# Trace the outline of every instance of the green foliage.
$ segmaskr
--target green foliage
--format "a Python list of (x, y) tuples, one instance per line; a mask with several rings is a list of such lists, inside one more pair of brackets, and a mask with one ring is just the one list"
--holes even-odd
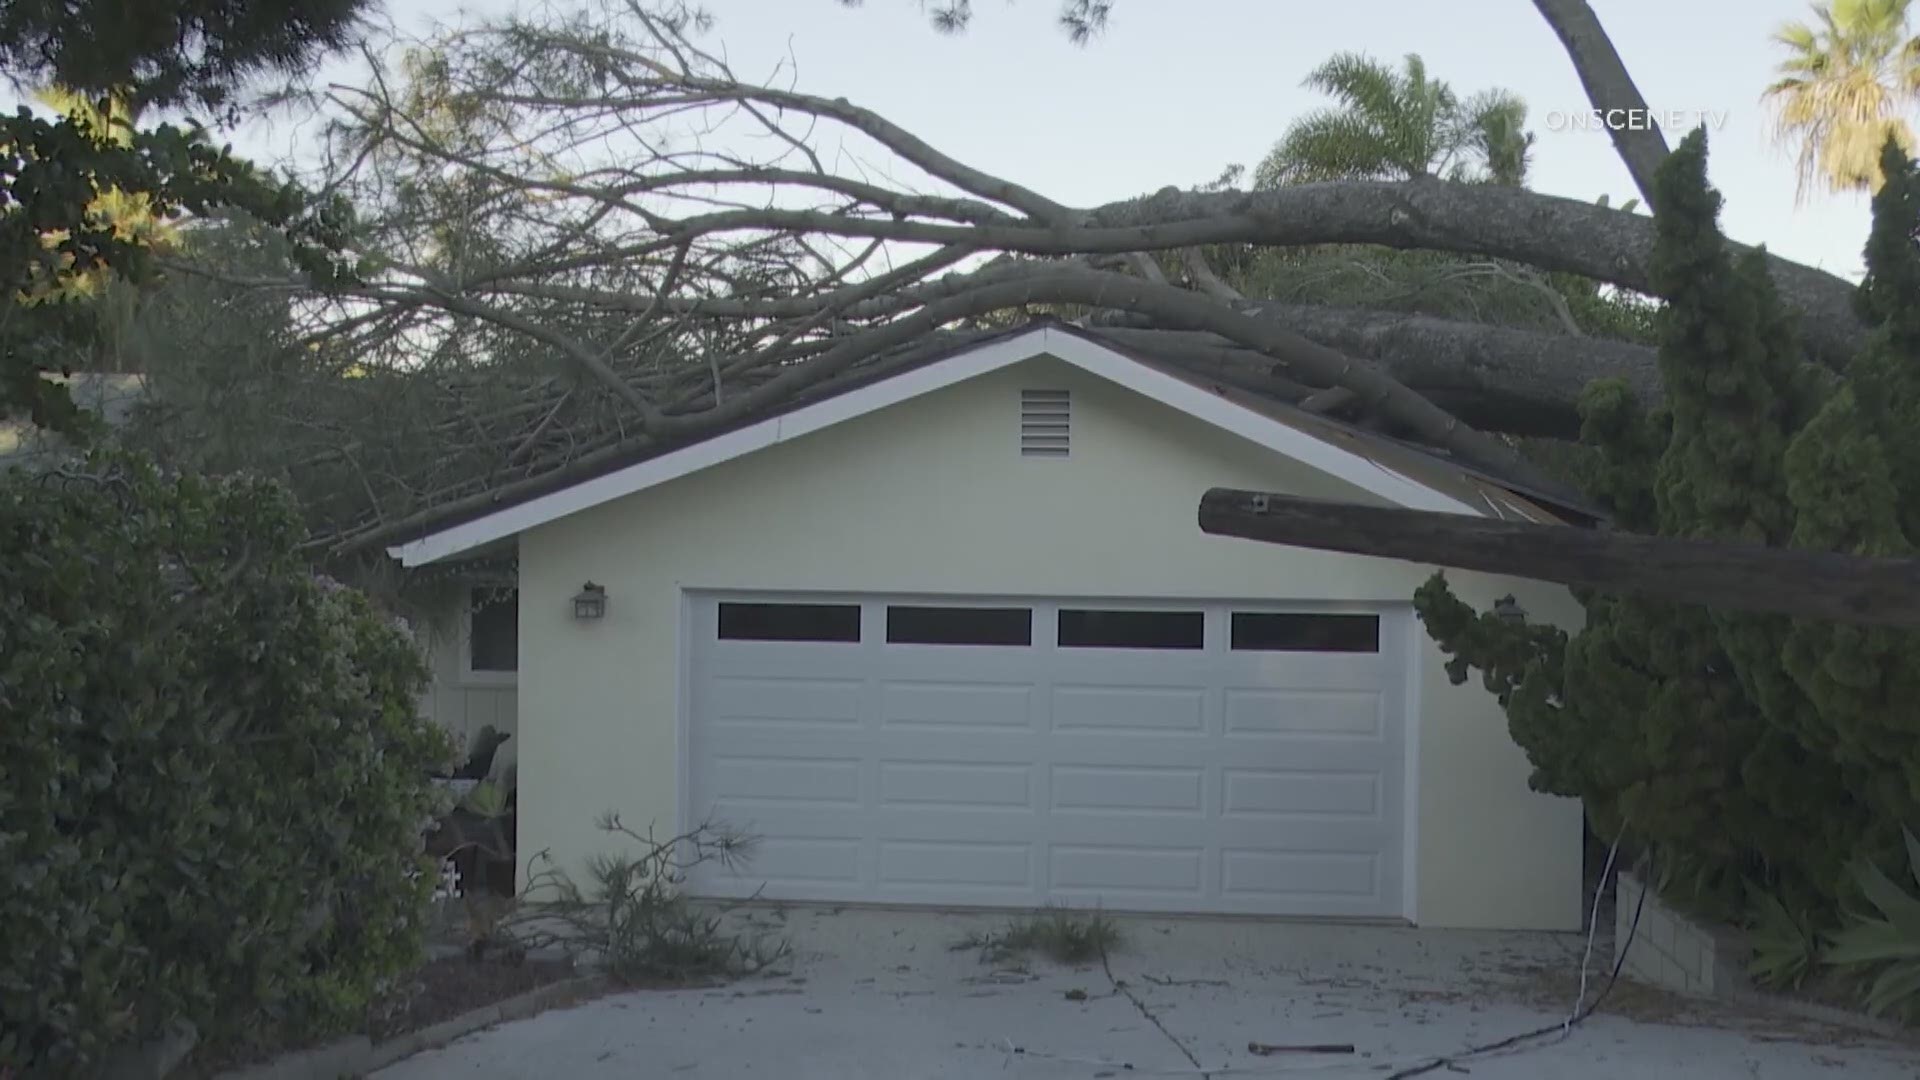
[(1254, 187), (1269, 188), (1291, 183), (1349, 179), (1409, 179), (1432, 176), (1519, 186), (1525, 181), (1533, 136), (1525, 132), (1526, 104), (1513, 93), (1496, 89), (1462, 99), (1445, 81), (1430, 78), (1421, 57), (1410, 53), (1397, 71), (1363, 54), (1342, 53), (1331, 58), (1307, 75), (1303, 85), (1332, 97), (1338, 105), (1317, 110), (1295, 121), (1255, 170)]
[[(1868, 980), (1864, 1000), (1871, 1014), (1897, 1013), (1910, 1019), (1920, 1005), (1920, 900), (1896, 883), (1870, 861), (1861, 860), (1851, 868), (1854, 881), (1873, 913), (1851, 915), (1848, 926), (1832, 935), (1823, 962)], [(1909, 831), (1904, 836), (1909, 877), (1920, 886), (1920, 844)]]
[(461, 797), (458, 808), (481, 818), (492, 819), (504, 816), (509, 810), (509, 786), (504, 782), (492, 780), (482, 780)]
[(296, 187), (268, 176), (210, 142), (199, 124), (135, 126), (142, 104), (225, 103), (240, 80), (265, 70), (297, 70), (306, 58), (339, 44), (362, 0), (282, 0), (267, 5), (238, 0), (91, 0), (68, 5), (14, 4), (0, 6), (0, 71), (18, 80), (51, 80), (87, 95), (55, 119), (36, 115), (24, 106), (0, 120), (0, 355), (0, 416), (21, 412), (38, 425), (74, 432), (77, 414), (63, 389), (42, 376), (67, 371), (98, 339), (87, 310), (103, 281), (149, 282), (155, 275), (153, 235), (133, 227), (113, 208), (137, 207), (141, 218), (157, 224), (220, 207), (237, 209), (286, 232), (300, 265), (324, 287), (348, 277), (352, 269), (333, 255), (345, 245), (352, 218), (343, 199), (313, 199)]
[(0, 709), (0, 925), (0, 1066), (35, 1075), (84, 1074), (105, 1050), (187, 1020), (212, 1041), (264, 1022), (319, 1032), (350, 1021), (380, 985), (417, 960), (424, 903), (434, 883), (420, 855), (420, 833), (434, 801), (426, 776), (451, 754), (443, 734), (415, 712), (426, 671), (411, 638), (353, 592), (313, 577), (295, 550), (303, 535), (292, 503), (278, 487), (252, 479), (169, 478), (137, 458), (94, 458), (84, 467), (33, 478), (10, 472), (0, 483)]
[(1117, 923), (1100, 911), (1087, 912), (1049, 906), (1034, 915), (1009, 921), (1002, 930), (970, 934), (953, 945), (951, 951), (978, 950), (983, 963), (999, 963), (1019, 959), (1036, 952), (1064, 964), (1082, 964), (1101, 959), (1123, 945), (1123, 935)]
[[(1415, 603), (1457, 683), (1475, 669), (1504, 704), (1513, 736), (1529, 755), (1539, 790), (1582, 798), (1602, 832), (1631, 817), (1633, 842), (1658, 849), (1670, 899), (1720, 918), (1755, 920), (1769, 932), (1763, 968), (1783, 979), (1799, 976), (1806, 927), (1831, 921), (1851, 886), (1849, 859), (1883, 857), (1898, 847), (1896, 824), (1920, 813), (1920, 634), (1723, 612), (1581, 591), (1587, 624), (1566, 638), (1474, 613), (1437, 578), (1420, 591)], [(1668, 536), (1725, 539), (1872, 554), (1910, 554), (1920, 523), (1920, 232), (1920, 171), (1894, 147), (1888, 149), (1859, 305), (1877, 329), (1839, 380), (1802, 362), (1790, 319), (1756, 255), (1735, 259), (1715, 225), (1720, 199), (1705, 184), (1705, 135), (1696, 131), (1662, 168), (1653, 270), (1658, 293), (1668, 302), (1657, 317), (1664, 407), (1647, 412), (1620, 383), (1596, 384), (1584, 394), (1582, 485), (1625, 529)], [(1750, 888), (1772, 898), (1756, 910)]]
[(297, 73), (314, 55), (347, 45), (368, 0), (75, 0), (64, 3), (10, 3), (0, 6), (0, 65), (12, 74), (41, 84), (56, 83), (94, 94), (138, 87), (141, 104), (225, 106), (252, 77), (269, 73)]
[(551, 945), (594, 955), (608, 975), (630, 984), (677, 983), (754, 973), (790, 954), (790, 943), (783, 938), (741, 929), (731, 923), (726, 906), (694, 903), (682, 890), (688, 871), (707, 862), (731, 868), (750, 860), (755, 838), (721, 826), (704, 826), (663, 841), (625, 826), (616, 814), (605, 814), (596, 825), (625, 843), (625, 850), (594, 857), (587, 866), (589, 884), (583, 889), (566, 870), (551, 863), (543, 851), (531, 863), (542, 868), (530, 874), (523, 896), (537, 905), (522, 912), (502, 928), (517, 948), (528, 949)]
[[(1061, 31), (1076, 45), (1085, 45), (1105, 30), (1115, 0), (1059, 0), (1056, 22)], [(917, 0), (935, 30), (944, 34), (960, 34), (970, 26), (973, 15), (972, 0)], [(865, 0), (839, 0), (844, 6), (859, 7)]]
[(1776, 69), (1780, 76), (1762, 95), (1776, 107), (1775, 141), (1797, 145), (1798, 196), (1803, 197), (1815, 185), (1834, 191), (1877, 189), (1886, 175), (1880, 167), (1882, 148), (1891, 140), (1907, 153), (1914, 149), (1914, 135), (1905, 115), (1916, 91), (1920, 91), (1920, 37), (1911, 36), (1909, 21), (1910, 0), (1820, 0), (1812, 5), (1816, 24), (1796, 21), (1781, 25), (1772, 40), (1787, 51)]
[(1795, 916), (1776, 896), (1757, 891), (1751, 899), (1749, 922), (1753, 953), (1747, 970), (1757, 985), (1774, 989), (1791, 989), (1801, 987), (1821, 959), (1819, 939), (1804, 916)]
[[(1426, 315), (1449, 320), (1648, 343), (1653, 340), (1653, 302), (1572, 274), (1543, 271), (1506, 260), (1351, 244), (1277, 248), (1249, 245), (1218, 245), (1202, 251), (1209, 263), (1241, 293), (1264, 299)], [(1525, 183), (1532, 136), (1525, 131), (1526, 103), (1506, 90), (1491, 90), (1462, 99), (1445, 82), (1430, 78), (1418, 56), (1409, 56), (1400, 71), (1359, 54), (1335, 55), (1308, 77), (1307, 84), (1334, 97), (1337, 106), (1312, 113), (1292, 125), (1255, 171), (1254, 188), (1327, 180), (1374, 179), (1403, 180), (1426, 176), (1520, 186)], [(1230, 173), (1200, 190), (1217, 190), (1234, 182)]]

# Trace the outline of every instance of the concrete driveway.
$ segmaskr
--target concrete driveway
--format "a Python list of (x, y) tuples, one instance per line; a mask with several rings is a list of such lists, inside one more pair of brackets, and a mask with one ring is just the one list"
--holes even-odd
[[(970, 932), (1004, 925), (1005, 917), (847, 909), (763, 909), (755, 918), (786, 929), (797, 954), (782, 970), (717, 989), (629, 992), (482, 1032), (382, 1071), (381, 1080), (452, 1077), (691, 1078), (773, 1077), (800, 1080), (1287, 1075), (1381, 1078), (1439, 1056), (1561, 1020), (1576, 992), (1582, 939), (1572, 935), (1456, 932), (1252, 921), (1121, 918), (1125, 943), (1103, 964), (1069, 969), (1044, 960), (996, 966), (949, 947)], [(1564, 1037), (1460, 1062), (1478, 1080), (1647, 1076), (1740, 1080), (1829, 1076), (1851, 1080), (1920, 1077), (1920, 1049), (1794, 1019), (1687, 1002), (1622, 982), (1604, 1010)], [(1250, 1044), (1353, 1044), (1354, 1053), (1249, 1053)]]

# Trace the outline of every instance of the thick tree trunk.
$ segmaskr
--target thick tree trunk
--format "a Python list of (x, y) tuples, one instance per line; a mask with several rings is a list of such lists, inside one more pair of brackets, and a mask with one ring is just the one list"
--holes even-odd
[(1338, 504), (1269, 493), (1217, 488), (1202, 497), (1198, 517), (1202, 532), (1286, 545), (1405, 560), (1430, 565), (1511, 575), (1732, 611), (1768, 613), (1859, 624), (1920, 625), (1920, 560), (1873, 558), (1733, 543), (1694, 541), (1391, 508)]
[(1478, 428), (1514, 434), (1575, 438), (1580, 424), (1574, 407), (1586, 386), (1597, 379), (1624, 379), (1644, 404), (1663, 398), (1655, 349), (1624, 342), (1457, 322), (1415, 314), (1316, 306), (1255, 304), (1255, 312), (1282, 322), (1307, 338), (1343, 353), (1375, 359), (1397, 379)]
[[(1302, 336), (1343, 353), (1375, 360), (1400, 382), (1479, 430), (1516, 435), (1571, 439), (1579, 434), (1577, 402), (1584, 388), (1595, 379), (1620, 378), (1649, 406), (1663, 398), (1654, 349), (1622, 342), (1458, 322), (1414, 314), (1321, 306), (1255, 302), (1240, 309), (1289, 327)], [(1158, 356), (1231, 384), (1296, 402), (1305, 396), (1273, 359), (1209, 333), (1098, 325), (1097, 332), (1123, 346)]]
[[(1559, 37), (1570, 58), (1594, 109), (1604, 116), (1617, 113), (1636, 114), (1642, 121), (1650, 115), (1647, 106), (1604, 28), (1586, 0), (1535, 0), (1535, 6)], [(1671, 151), (1659, 127), (1644, 123), (1608, 123), (1608, 130), (1617, 152), (1628, 169), (1647, 207), (1656, 209), (1654, 176)]]
[[(1489, 256), (1576, 274), (1651, 295), (1654, 225), (1651, 217), (1522, 189), (1426, 179), (1402, 182), (1352, 181), (1291, 185), (1267, 191), (1206, 193), (1165, 189), (1157, 194), (1089, 210), (1085, 229), (1056, 233), (1032, 229), (981, 229), (999, 249), (1035, 255), (1065, 255), (1171, 249), (1222, 242), (1277, 246), (1355, 243)], [(1854, 284), (1832, 274), (1769, 254), (1766, 261), (1783, 299), (1801, 313), (1801, 333), (1809, 350), (1830, 367), (1843, 368), (1864, 341), (1865, 331), (1852, 307)], [(931, 236), (941, 242), (956, 242), (958, 229)], [(1735, 257), (1749, 249), (1730, 243)]]

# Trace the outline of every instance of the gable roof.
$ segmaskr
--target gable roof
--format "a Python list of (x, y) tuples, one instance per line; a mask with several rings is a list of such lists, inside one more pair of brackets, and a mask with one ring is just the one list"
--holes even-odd
[(537, 526), (843, 422), (1035, 358), (1052, 357), (1347, 482), (1400, 507), (1489, 517), (1554, 522), (1557, 510), (1571, 510), (1573, 517), (1589, 516), (1583, 509), (1538, 495), (1425, 450), (1322, 417), (1260, 395), (1223, 386), (1181, 368), (1121, 348), (1091, 332), (1053, 321), (1027, 326), (806, 398), (676, 446), (646, 448), (640, 457), (433, 530), (386, 549), (406, 567), (417, 567), (498, 543)]

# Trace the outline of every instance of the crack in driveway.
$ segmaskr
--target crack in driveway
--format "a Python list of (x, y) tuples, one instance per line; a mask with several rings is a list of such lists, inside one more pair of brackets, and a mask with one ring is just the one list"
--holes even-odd
[(1135, 995), (1125, 981), (1115, 977), (1111, 969), (1106, 949), (1102, 947), (1100, 955), (1103, 969), (1115, 992), (1126, 997), (1142, 1015), (1174, 1045), (1196, 1070), (1200, 1071), (1201, 1080), (1210, 1080), (1211, 1072), (1204, 1067), (1194, 1053), (1176, 1036), (1166, 1026), (1159, 1018), (1139, 997)]

